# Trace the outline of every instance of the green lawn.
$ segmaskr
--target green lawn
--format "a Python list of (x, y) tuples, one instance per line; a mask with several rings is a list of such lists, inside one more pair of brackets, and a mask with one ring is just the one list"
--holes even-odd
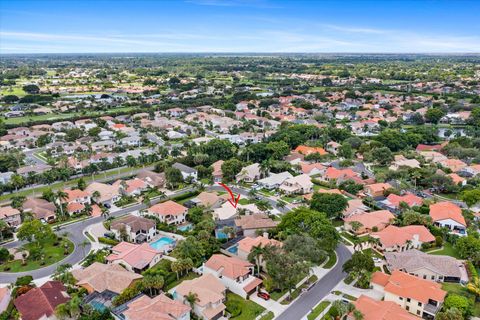
[(291, 203), (296, 200), (303, 201), (303, 197), (299, 196), (293, 197), (288, 196), (284, 196), (280, 198), (282, 200), (286, 202)]
[[(59, 243), (54, 247), (54, 240), (49, 240), (42, 243), (42, 247), (44, 251), (44, 263), (42, 264), (40, 260), (35, 261), (28, 258), (26, 260), (26, 264), (22, 265), (22, 260), (16, 260), (5, 263), (2, 264), (2, 271), (11, 272), (22, 272), (34, 270), (48, 266), (62, 260), (71, 253), (73, 252), (74, 248), (74, 244), (68, 240), (68, 250), (66, 256), (64, 253), (64, 247)], [(27, 244), (26, 247), (30, 248), (34, 245), (30, 244)]]
[(322, 301), (321, 303), (317, 305), (307, 317), (308, 320), (313, 320), (317, 318), (330, 304), (330, 302), (328, 301)]
[(443, 249), (437, 251), (431, 252), (426, 252), (433, 255), (445, 255), (453, 257), (459, 259), (461, 259), (454, 247), (450, 243), (446, 242), (444, 242), (443, 247)]
[(186, 280), (191, 280), (196, 278), (199, 276), (194, 272), (189, 272), (189, 273), (169, 284), (165, 286), (164, 290), (167, 291), (168, 291), (173, 288), (180, 284), (182, 282)]
[(260, 320), (270, 320), (274, 319), (275, 316), (273, 312), (271, 311), (269, 312), (265, 315), (260, 318)]
[(331, 269), (335, 264), (337, 260), (337, 257), (335, 252), (333, 252), (329, 254), (329, 259), (325, 265), (322, 267), (326, 269)]
[(254, 302), (250, 300), (246, 300), (235, 294), (230, 292), (227, 293), (226, 310), (233, 316), (229, 319), (242, 320), (250, 320), (254, 319), (262, 313), (265, 309), (261, 306)]
[(253, 202), (249, 199), (245, 198), (240, 198), (242, 199), (239, 199), (238, 203), (242, 205), (247, 205)]
[(475, 298), (473, 294), (469, 292), (467, 288), (459, 284), (455, 283), (442, 283), (442, 289), (446, 291), (450, 294), (454, 294), (464, 296), (470, 299), (474, 305), (473, 306), (473, 314), (476, 318), (480, 316), (480, 302), (475, 302)]
[(368, 248), (364, 250), (363, 251), (363, 252), (368, 253), (370, 253), (373, 258), (376, 258), (383, 259), (383, 256), (376, 251), (371, 249), (372, 248)]

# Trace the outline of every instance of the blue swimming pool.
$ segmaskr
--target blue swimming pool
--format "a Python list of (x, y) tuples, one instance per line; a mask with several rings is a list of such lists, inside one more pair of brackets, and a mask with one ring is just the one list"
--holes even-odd
[(234, 246), (228, 248), (227, 251), (235, 255), (239, 254), (238, 253), (238, 244), (237, 244), (233, 245)]
[(194, 227), (193, 226), (192, 224), (185, 224), (187, 225), (178, 226), (177, 229), (183, 232), (185, 232), (190, 230)]
[(163, 237), (151, 243), (150, 244), (151, 247), (157, 250), (163, 251), (162, 250), (162, 248), (167, 245), (171, 245), (176, 242), (175, 241), (174, 239), (167, 237)]

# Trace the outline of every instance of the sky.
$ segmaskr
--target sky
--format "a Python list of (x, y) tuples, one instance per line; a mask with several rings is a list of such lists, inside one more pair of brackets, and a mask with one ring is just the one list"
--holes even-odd
[(480, 1), (472, 0), (405, 0), (401, 1), (387, 0), (366, 1), (358, 0), (289, 1), (259, 0), (153, 0), (147, 1), (57, 0), (53, 1), (33, 0), (0, 0), (0, 53), (61, 53), (134, 52), (212, 52), (231, 53), (254, 52), (265, 53), (288, 52), (335, 53), (480, 53)]

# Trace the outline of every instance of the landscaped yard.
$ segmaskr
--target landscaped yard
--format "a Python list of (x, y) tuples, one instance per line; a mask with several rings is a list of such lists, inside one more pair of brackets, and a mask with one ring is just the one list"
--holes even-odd
[(254, 319), (262, 313), (265, 309), (261, 306), (254, 302), (250, 300), (246, 300), (239, 296), (233, 293), (229, 292), (227, 294), (227, 300), (225, 304), (227, 312), (231, 314), (230, 319), (241, 320), (249, 320)]
[[(26, 259), (26, 264), (22, 265), (22, 260), (16, 260), (5, 263), (2, 264), (1, 271), (10, 272), (20, 272), (29, 271), (45, 267), (55, 263), (62, 260), (71, 253), (73, 252), (74, 246), (72, 242), (68, 240), (68, 246), (65, 255), (65, 248), (63, 247), (61, 242), (56, 242), (56, 244), (54, 240), (49, 240), (42, 243), (43, 253), (44, 257), (43, 264), (41, 259), (37, 260), (32, 260), (29, 258)], [(29, 249), (33, 247), (33, 244), (25, 244), (26, 248)]]
[(376, 258), (383, 259), (383, 256), (376, 251), (371, 249), (372, 248), (368, 248), (362, 251), (365, 253), (370, 253), (373, 258)]
[(271, 311), (269, 312), (265, 315), (260, 318), (260, 320), (270, 320), (274, 319), (275, 316), (273, 312)]
[(171, 283), (165, 286), (164, 290), (167, 291), (175, 287), (182, 282), (186, 280), (191, 280), (196, 278), (199, 276), (194, 272), (189, 272), (189, 273), (183, 276)]
[(433, 251), (437, 249), (432, 249), (430, 252), (426, 252), (433, 255), (445, 255), (450, 256), (455, 258), (460, 259), (460, 257), (454, 247), (450, 243), (446, 242), (444, 242), (443, 247), (444, 248), (437, 251)]
[(307, 317), (308, 320), (313, 320), (317, 318), (330, 304), (330, 302), (328, 301), (322, 301), (321, 303), (317, 305)]
[(480, 303), (478, 302), (475, 303), (475, 298), (473, 294), (469, 292), (467, 288), (459, 284), (455, 283), (442, 283), (442, 289), (446, 291), (450, 294), (454, 294), (461, 295), (467, 297), (471, 299), (472, 303), (474, 303), (473, 308), (473, 312), (475, 317), (479, 317), (480, 315)]
[(289, 304), (301, 294), (303, 289), (305, 289), (313, 283), (318, 280), (318, 277), (316, 275), (312, 275), (306, 282), (296, 289), (292, 291), (291, 296), (286, 298), (280, 303), (284, 305), (285, 305)]

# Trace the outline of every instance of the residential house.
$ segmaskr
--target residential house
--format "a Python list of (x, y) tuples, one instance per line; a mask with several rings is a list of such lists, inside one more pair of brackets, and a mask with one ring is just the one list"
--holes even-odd
[[(150, 241), (156, 234), (156, 221), (142, 217), (132, 215), (128, 215), (123, 217), (116, 219), (111, 223), (110, 230), (115, 233), (116, 238), (126, 241), (137, 243), (141, 243), (146, 241)], [(125, 239), (122, 237), (126, 237)]]
[(123, 267), (118, 264), (106, 264), (96, 262), (83, 269), (76, 269), (71, 272), (76, 281), (76, 285), (86, 289), (89, 294), (96, 292), (101, 293), (107, 290), (118, 295), (136, 282), (141, 280), (143, 276), (139, 274), (128, 271)]
[(261, 178), (261, 171), (260, 164), (256, 163), (250, 165), (243, 168), (242, 169), (236, 176), (236, 181), (239, 182), (243, 181), (244, 182), (253, 182)]
[[(361, 234), (381, 231), (387, 227), (395, 217), (390, 211), (386, 210), (380, 210), (378, 211), (368, 212), (356, 214), (346, 218), (344, 220), (345, 229), (353, 232), (356, 234)], [(355, 222), (360, 224), (358, 229), (354, 229)]]
[(429, 214), (434, 224), (440, 227), (445, 227), (451, 230), (451, 231), (460, 235), (466, 235), (466, 231), (467, 225), (462, 213), (462, 209), (455, 204), (451, 202), (446, 201), (435, 203), (430, 205), (430, 210)]
[(224, 316), (224, 312), (227, 307), (224, 305), (226, 293), (226, 287), (217, 277), (212, 274), (204, 274), (198, 278), (181, 282), (178, 286), (173, 289), (172, 294), (174, 299), (183, 303), (187, 303), (186, 297), (191, 293), (196, 294), (198, 299), (194, 303), (192, 312), (202, 320), (214, 320), (219, 319)]
[[(194, 198), (189, 201), (196, 206), (202, 206), (206, 208), (211, 208), (220, 206), (224, 201), (223, 197), (219, 196), (214, 192), (202, 192), (199, 194)], [(187, 205), (187, 203), (184, 204)]]
[(235, 257), (230, 257), (220, 254), (213, 254), (207, 262), (204, 263), (202, 267), (203, 273), (216, 275), (225, 286), (228, 289), (234, 293), (244, 298), (251, 294), (259, 287), (263, 280), (253, 276), (254, 270), (254, 265), (248, 261), (244, 261)]
[(91, 198), (87, 191), (85, 191), (78, 189), (67, 189), (63, 191), (68, 195), (66, 199), (62, 200), (62, 202), (67, 204), (67, 211), (71, 214), (78, 213), (85, 209), (85, 205), (91, 203)]
[(2, 313), (7, 309), (10, 302), (11, 296), (11, 291), (9, 287), (0, 287), (0, 313)]
[(159, 262), (162, 256), (161, 252), (152, 248), (149, 244), (145, 243), (141, 244), (134, 244), (127, 242), (122, 242), (111, 248), (112, 252), (106, 259), (108, 263), (114, 263), (122, 265), (128, 270), (133, 272), (140, 273), (152, 267)]
[(165, 185), (166, 178), (165, 177), (165, 173), (158, 173), (149, 170), (143, 169), (137, 173), (137, 178), (142, 180), (152, 187), (163, 188)]
[(256, 236), (258, 231), (267, 231), (276, 227), (278, 222), (274, 221), (265, 214), (252, 214), (250, 215), (242, 215), (235, 218), (234, 222), (236, 227), (242, 232), (243, 236), (252, 237)]
[(159, 295), (151, 298), (143, 294), (138, 296), (124, 304), (119, 308), (114, 309), (113, 312), (119, 319), (130, 320), (159, 319), (157, 320), (190, 320), (190, 312), (191, 308), (181, 302), (173, 300), (168, 297), (163, 293)]
[(371, 283), (374, 289), (385, 293), (384, 301), (390, 301), (396, 303), (409, 312), (425, 319), (434, 319), (436, 314), (441, 308), (447, 292), (441, 289), (441, 284), (428, 280), (420, 279), (416, 277), (400, 271), (394, 271), (389, 275), (377, 271), (372, 276)]
[(325, 149), (326, 151), (332, 154), (337, 155), (340, 149), (341, 146), (342, 145), (334, 141), (331, 141), (327, 143)]
[(270, 190), (278, 188), (284, 181), (294, 177), (287, 171), (279, 173), (273, 173), (268, 176), (268, 177), (258, 180), (257, 183), (260, 186), (266, 189)]
[(337, 169), (333, 167), (328, 167), (326, 170), (324, 175), (320, 177), (323, 181), (331, 182), (335, 181), (337, 185), (344, 181), (349, 180), (354, 180), (354, 179), (359, 177), (359, 176), (356, 172), (349, 168), (343, 169)]
[(395, 155), (394, 160), (389, 169), (395, 171), (403, 167), (412, 168), (420, 168), (420, 163), (418, 160), (414, 159), (408, 159), (406, 158), (402, 155)]
[(319, 175), (324, 175), (327, 169), (325, 166), (320, 163), (311, 163), (313, 164), (307, 163), (301, 163), (301, 172), (310, 176)]
[(183, 224), (186, 220), (186, 216), (188, 208), (171, 200), (161, 203), (159, 203), (147, 209), (147, 213), (157, 216), (161, 222), (169, 224)]
[(317, 153), (321, 155), (325, 155), (328, 154), (323, 148), (319, 147), (312, 147), (301, 145), (297, 147), (296, 146), (295, 152), (300, 153), (306, 156), (315, 153)]
[(180, 170), (182, 174), (183, 179), (187, 180), (188, 179), (193, 179), (193, 181), (196, 181), (198, 178), (198, 173), (196, 169), (190, 167), (183, 164), (176, 162), (178, 163), (173, 164), (172, 167)]
[(388, 196), (383, 202), (387, 207), (395, 210), (400, 208), (400, 204), (403, 203), (411, 207), (417, 206), (421, 206), (423, 202), (423, 199), (411, 193), (407, 193), (403, 195), (398, 195), (392, 193), (392, 194), (388, 195)]
[(118, 180), (112, 184), (114, 187), (119, 188), (120, 192), (125, 195), (130, 196), (138, 196), (144, 191), (148, 189), (148, 185), (145, 181), (138, 178), (133, 178), (135, 179), (123, 180)]
[(56, 208), (55, 204), (40, 198), (36, 198), (30, 197), (25, 200), (22, 206), (23, 211), (28, 213), (32, 213), (35, 218), (46, 222), (55, 220), (56, 216)]
[(313, 192), (313, 184), (309, 175), (303, 174), (285, 180), (281, 185), (279, 189), (286, 194), (305, 194)]
[[(109, 207), (116, 202), (121, 198), (119, 187), (115, 185), (106, 184), (98, 182), (93, 182), (89, 184), (85, 190), (89, 195), (91, 199), (92, 199), (99, 204), (105, 205), (105, 206)], [(96, 196), (97, 194), (98, 192), (98, 196)]]
[(59, 281), (49, 281), (37, 288), (33, 288), (27, 292), (19, 296), (14, 300), (14, 304), (19, 313), (22, 320), (37, 320), (56, 319), (55, 314), (55, 308), (59, 305), (68, 302), (70, 298), (67, 292), (67, 288)]
[(390, 189), (393, 187), (388, 183), (373, 183), (375, 184), (370, 184), (365, 186), (364, 190), (366, 195), (372, 197), (376, 198), (377, 197), (383, 197), (385, 191)]
[(370, 209), (370, 208), (363, 204), (363, 201), (360, 199), (350, 199), (352, 200), (348, 200), (348, 205), (344, 212), (343, 213), (343, 217), (349, 217), (357, 214), (361, 214), (364, 213)]
[(430, 243), (436, 240), (435, 238), (425, 226), (421, 225), (412, 225), (401, 227), (390, 225), (381, 231), (370, 234), (373, 237), (379, 239), (379, 244), (374, 246), (381, 251), (388, 252), (396, 251), (399, 252), (414, 248), (421, 248), (423, 243)]
[(36, 164), (34, 165), (29, 165), (21, 167), (20, 167), (16, 170), (17, 174), (22, 175), (20, 176), (26, 177), (30, 175), (31, 174), (41, 174), (52, 169), (52, 166), (45, 164)]
[(462, 279), (468, 281), (468, 277), (462, 262), (450, 256), (436, 255), (428, 254), (418, 250), (413, 249), (402, 252), (389, 252), (384, 255), (386, 260), (388, 269), (391, 271), (397, 270), (402, 271), (420, 278), (435, 281), (459, 283)]
[(264, 236), (248, 237), (248, 236), (237, 242), (238, 246), (237, 256), (241, 259), (247, 261), (249, 260), (248, 257), (253, 247), (260, 247), (265, 248), (263, 247), (270, 246), (281, 247), (282, 243), (274, 239), (270, 239)]
[(219, 160), (212, 164), (212, 166), (213, 170), (212, 175), (214, 179), (214, 182), (221, 182), (223, 178), (223, 173), (221, 167), (224, 162), (223, 160)]
[(0, 207), (0, 220), (3, 220), (8, 226), (13, 227), (18, 227), (21, 223), (21, 215), (19, 210), (11, 207), (12, 206), (8, 206), (4, 207)]
[[(362, 294), (357, 300), (353, 302), (356, 310), (360, 311), (363, 316), (362, 320), (419, 320), (418, 317), (411, 314), (395, 302), (382, 300), (378, 301), (368, 296)], [(353, 316), (353, 312), (347, 316), (347, 320), (353, 320), (357, 319)]]
[(451, 178), (454, 184), (460, 186), (465, 186), (467, 183), (467, 179), (464, 178), (455, 173), (451, 173), (451, 174), (446, 175)]

